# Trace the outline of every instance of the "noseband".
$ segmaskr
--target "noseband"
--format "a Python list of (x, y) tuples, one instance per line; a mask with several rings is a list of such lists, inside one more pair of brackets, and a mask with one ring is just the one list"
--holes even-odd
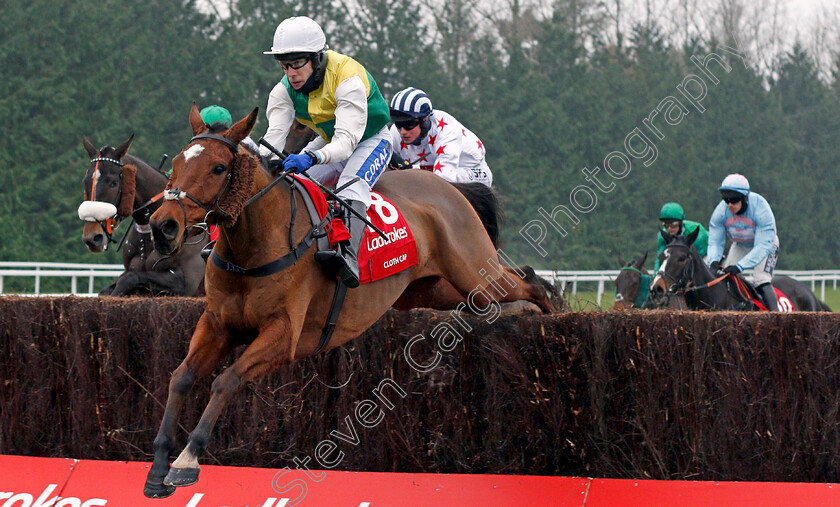
[[(98, 166), (99, 162), (109, 162), (115, 164), (120, 168), (119, 175), (119, 188), (117, 194), (117, 198), (114, 204), (115, 208), (118, 208), (121, 199), (123, 183), (123, 178), (122, 169), (124, 165), (121, 161), (106, 157), (101, 156), (91, 159), (91, 163), (95, 163), (92, 179), (90, 201), (95, 201), (96, 175), (98, 171)], [(112, 238), (113, 230), (119, 222), (121, 218), (117, 215), (103, 221), (97, 221), (101, 227), (107, 239), (108, 243), (117, 243)]]

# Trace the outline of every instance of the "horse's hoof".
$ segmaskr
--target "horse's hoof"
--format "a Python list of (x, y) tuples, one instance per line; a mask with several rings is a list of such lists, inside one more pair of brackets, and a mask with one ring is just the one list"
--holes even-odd
[(143, 492), (145, 497), (152, 498), (165, 498), (170, 496), (174, 493), (176, 488), (170, 485), (165, 485), (161, 483), (154, 483), (147, 480)]
[(178, 487), (191, 485), (197, 483), (200, 470), (199, 468), (176, 468), (172, 467), (169, 471), (163, 482), (164, 485)]

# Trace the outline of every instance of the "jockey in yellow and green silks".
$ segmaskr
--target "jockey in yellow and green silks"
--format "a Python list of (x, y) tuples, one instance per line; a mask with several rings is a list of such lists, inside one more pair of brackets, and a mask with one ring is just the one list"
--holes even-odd
[[(318, 23), (306, 16), (288, 18), (280, 23), (275, 32), (272, 48), (264, 54), (271, 54), (280, 64), (285, 76), (270, 92), (266, 112), (269, 125), (264, 138), (275, 147), (283, 148), (294, 119), (312, 128), (318, 135), (300, 154), (290, 155), (283, 163), (283, 169), (297, 172), (306, 171), (309, 176), (325, 185), (341, 186), (357, 177), (356, 182), (342, 189), (337, 195), (363, 216), (371, 203), (370, 190), (386, 168), (392, 153), (392, 143), (387, 125), (390, 118), (388, 105), (370, 73), (358, 62), (348, 56), (327, 49), (326, 37)], [(339, 275), (347, 287), (358, 287), (358, 250), (366, 224), (353, 214), (346, 212), (350, 240), (339, 245), (335, 252), (317, 252), (316, 258)], [(263, 147), (261, 154), (268, 158), (275, 156)]]

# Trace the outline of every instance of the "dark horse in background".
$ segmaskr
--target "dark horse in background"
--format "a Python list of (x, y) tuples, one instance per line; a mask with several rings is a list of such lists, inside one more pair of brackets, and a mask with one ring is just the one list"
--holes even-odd
[[(693, 245), (699, 229), (686, 236), (673, 236), (663, 233), (666, 244), (662, 264), (652, 283), (651, 289), (670, 295), (676, 294), (682, 295), (688, 308), (694, 310), (740, 310), (748, 311), (759, 310), (756, 306), (741, 295), (743, 291), (732, 277), (728, 276), (716, 283), (719, 277), (708, 268)], [(827, 305), (818, 299), (812, 291), (803, 283), (786, 276), (773, 276), (772, 285), (781, 290), (793, 304), (796, 311), (832, 311)]]
[(651, 293), (650, 286), (653, 278), (644, 266), (647, 256), (647, 252), (640, 258), (627, 262), (619, 255), (621, 269), (619, 274), (614, 281), (616, 287), (615, 300), (612, 310), (620, 311), (631, 309), (685, 309), (685, 304), (682, 297), (664, 297), (659, 293)]
[[(207, 221), (218, 223), (220, 233), (214, 252), (225, 261), (224, 268), (208, 262), (206, 274), (207, 304), (192, 336), (187, 355), (171, 377), (167, 402), (154, 446), (155, 456), (143, 491), (147, 497), (160, 498), (172, 495), (176, 486), (187, 486), (199, 480), (199, 456), (207, 450), (215, 423), (229, 402), (248, 384), (287, 364), (346, 343), (366, 330), (390, 308), (433, 306), (461, 311), (468, 306), (487, 315), (501, 302), (530, 300), (548, 314), (555, 311), (544, 287), (526, 274), (501, 265), (497, 253), (480, 220), (467, 199), (446, 181), (425, 171), (385, 171), (375, 189), (397, 206), (415, 238), (418, 263), (400, 272), (348, 291), (330, 343), (319, 343), (331, 307), (337, 281), (316, 263), (311, 240), (324, 226), (295, 217), (294, 211), (305, 209), (303, 198), (293, 189), (294, 179), (282, 176), (277, 185), (264, 192), (276, 179), (254, 157), (237, 148), (256, 123), (258, 108), (226, 131), (208, 131), (194, 103), (189, 114), (194, 136), (175, 159), (166, 200), (150, 219), (156, 248), (167, 254), (179, 250), (190, 229)], [(210, 399), (183, 451), (170, 467), (169, 455), (177, 445), (178, 420), (195, 381), (210, 374), (239, 345), (245, 349), (212, 383)], [(282, 267), (262, 276), (246, 276), (269, 265)], [(438, 292), (440, 286), (455, 292)]]
[(640, 258), (626, 262), (619, 253), (618, 257), (621, 267), (619, 274), (614, 281), (616, 289), (615, 296), (615, 301), (612, 309), (618, 311), (634, 308), (639, 309), (643, 308), (649, 309), (654, 307), (649, 294), (649, 289), (652, 278), (644, 266), (647, 256), (647, 252)]
[(201, 248), (210, 240), (206, 233), (174, 254), (163, 255), (155, 251), (149, 227), (149, 217), (161, 204), (162, 193), (168, 181), (167, 176), (137, 157), (127, 153), (134, 137), (133, 135), (117, 147), (105, 146), (97, 150), (85, 136), (82, 142), (91, 160), (83, 180), (85, 200), (79, 208), (79, 215), (85, 222), (82, 237), (90, 252), (103, 253), (111, 242), (117, 242), (111, 237), (120, 220), (131, 217), (134, 221), (122, 247), (122, 256), (125, 272), (113, 283), (100, 291), (100, 295), (121, 296), (141, 295), (200, 296), (204, 294), (204, 277), (205, 263), (200, 254)]

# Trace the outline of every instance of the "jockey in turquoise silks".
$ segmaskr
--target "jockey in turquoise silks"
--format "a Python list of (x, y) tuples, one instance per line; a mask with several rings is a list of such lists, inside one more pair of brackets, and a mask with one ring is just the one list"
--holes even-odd
[[(713, 212), (709, 226), (709, 257), (711, 270), (734, 274), (753, 269), (753, 282), (759, 294), (771, 311), (778, 311), (778, 303), (772, 283), (772, 276), (778, 258), (779, 242), (774, 214), (769, 204), (763, 196), (751, 191), (747, 178), (739, 174), (729, 174), (723, 181), (719, 189), (722, 199)], [(727, 236), (733, 241), (725, 261), (721, 263)]]

